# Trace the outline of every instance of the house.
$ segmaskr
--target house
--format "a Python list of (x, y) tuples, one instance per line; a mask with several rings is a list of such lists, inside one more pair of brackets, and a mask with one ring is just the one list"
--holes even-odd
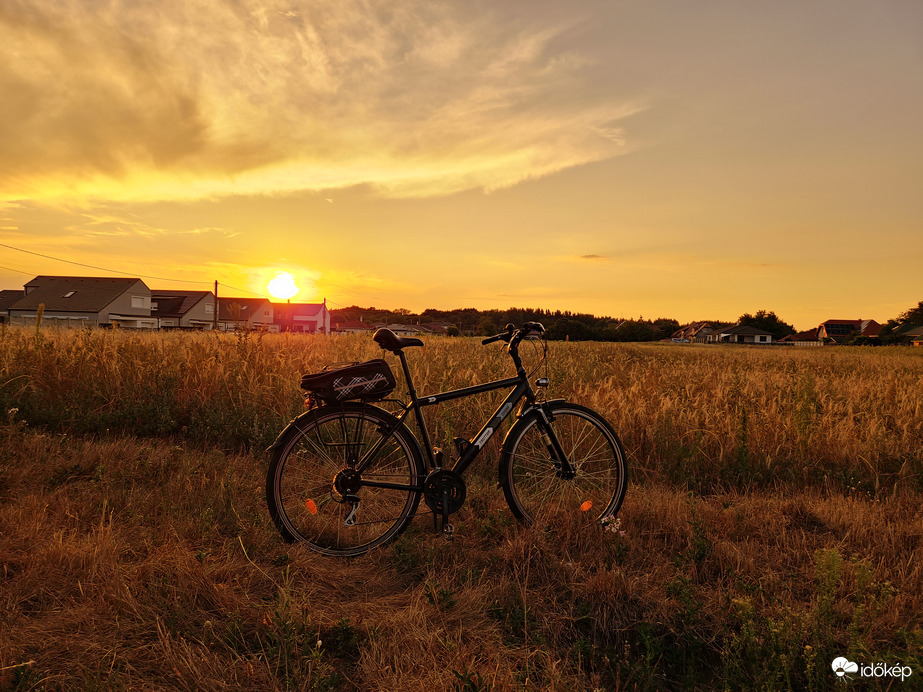
[(908, 337), (911, 343), (914, 347), (923, 347), (923, 326), (917, 326), (903, 333), (903, 336)]
[(366, 324), (360, 320), (352, 319), (336, 323), (333, 327), (333, 331), (337, 333), (367, 333), (373, 331), (374, 327)]
[(818, 327), (813, 329), (785, 336), (780, 341), (780, 343), (791, 344), (797, 346), (810, 346), (812, 347), (821, 346), (825, 343), (818, 339)]
[(159, 327), (166, 329), (178, 328), (191, 329), (213, 329), (215, 321), (215, 297), (212, 291), (186, 291), (152, 290), (151, 295), (151, 315), (157, 318)]
[(882, 327), (876, 320), (844, 320), (832, 319), (824, 322), (818, 328), (818, 339), (822, 341), (832, 341), (836, 343), (841, 343), (859, 336), (874, 338), (878, 337)]
[(763, 344), (768, 344), (772, 343), (772, 334), (763, 330), (748, 326), (742, 325), (737, 325), (717, 330), (706, 338), (711, 343)]
[(444, 322), (434, 322), (432, 323), (427, 323), (420, 325), (431, 333), (436, 335), (440, 335), (444, 336), (450, 333), (450, 330), (455, 330), (451, 333), (459, 333), (458, 327), (452, 323)]
[(691, 342), (703, 343), (708, 340), (708, 336), (714, 333), (716, 329), (732, 326), (717, 323), (703, 322), (694, 322), (675, 331), (671, 336), (671, 340), (682, 343), (686, 341)]
[(325, 301), (321, 303), (279, 303), (273, 304), (274, 322), (282, 332), (323, 333), (329, 333), (331, 328), (330, 314)]
[(382, 328), (386, 328), (393, 332), (396, 336), (409, 337), (418, 337), (432, 333), (428, 330), (419, 326), (400, 324), (394, 323), (396, 324), (381, 325)]
[(219, 311), (218, 318), (218, 328), (223, 331), (233, 331), (238, 328), (245, 329), (267, 329), (273, 331), (277, 331), (273, 318), (273, 306), (268, 299), (255, 298), (219, 297), (218, 302)]
[(43, 325), (77, 326), (117, 326), (125, 328), (157, 328), (157, 320), (151, 316), (151, 291), (140, 278), (132, 278), (37, 276), (24, 286), (24, 295), (7, 308), (10, 324), (35, 324), (40, 306), (43, 312), (41, 320)]
[(21, 299), (25, 294), (23, 290), (0, 290), (0, 324), (4, 323), (8, 323), (8, 308), (14, 303)]

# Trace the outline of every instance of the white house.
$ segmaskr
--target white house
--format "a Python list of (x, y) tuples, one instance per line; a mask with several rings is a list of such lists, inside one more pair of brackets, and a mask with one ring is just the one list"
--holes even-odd
[(747, 344), (768, 344), (772, 343), (772, 334), (763, 330), (752, 327), (741, 325), (724, 328), (716, 331), (707, 337), (709, 342)]

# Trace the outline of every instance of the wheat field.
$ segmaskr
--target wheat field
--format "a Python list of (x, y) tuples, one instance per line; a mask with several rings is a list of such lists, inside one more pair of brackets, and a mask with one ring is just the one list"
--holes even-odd
[[(923, 508), (923, 406), (920, 394), (923, 353), (909, 349), (770, 349), (662, 344), (549, 343), (550, 393), (600, 410), (618, 432), (628, 453), (632, 484), (619, 516), (621, 533), (587, 526), (558, 542), (515, 524), (496, 486), (496, 443), (471, 468), (469, 491), (451, 543), (431, 533), (432, 520), (421, 510), (411, 530), (391, 547), (351, 561), (322, 558), (282, 542), (269, 519), (263, 496), (265, 449), (286, 422), (303, 410), (299, 376), (330, 363), (381, 356), (370, 337), (33, 330), (0, 328), (0, 558), (0, 689), (282, 690), (458, 690), (835, 689), (834, 657), (905, 664), (923, 677)], [(432, 339), (407, 353), (419, 392), (435, 392), (512, 374), (503, 351), (471, 339)], [(427, 409), (436, 444), (476, 432), (498, 400), (489, 395)], [(525, 345), (526, 366), (537, 366), (540, 351)]]

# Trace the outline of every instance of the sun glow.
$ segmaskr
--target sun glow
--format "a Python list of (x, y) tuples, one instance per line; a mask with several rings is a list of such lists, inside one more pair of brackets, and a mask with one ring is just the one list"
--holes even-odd
[(275, 298), (282, 300), (288, 300), (297, 294), (300, 290), (296, 284), (294, 276), (287, 272), (277, 271), (269, 282), (267, 288), (270, 294)]

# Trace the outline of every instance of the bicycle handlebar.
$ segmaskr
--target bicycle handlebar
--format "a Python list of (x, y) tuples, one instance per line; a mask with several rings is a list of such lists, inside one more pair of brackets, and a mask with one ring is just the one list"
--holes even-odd
[(533, 322), (525, 322), (520, 329), (516, 330), (512, 324), (507, 324), (505, 331), (482, 340), (482, 345), (486, 345), (498, 341), (503, 341), (513, 346), (518, 345), (519, 342), (533, 332), (538, 332), (539, 335), (543, 334), (545, 330), (541, 323)]

